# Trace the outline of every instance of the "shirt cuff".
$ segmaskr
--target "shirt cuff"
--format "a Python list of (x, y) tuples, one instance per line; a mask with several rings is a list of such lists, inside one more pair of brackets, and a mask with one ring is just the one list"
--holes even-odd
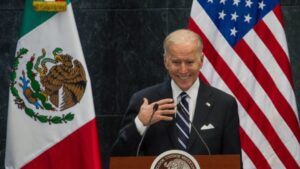
[(139, 119), (137, 115), (134, 121), (137, 129), (140, 135), (144, 135), (143, 134), (145, 131), (147, 127), (143, 125), (143, 124)]

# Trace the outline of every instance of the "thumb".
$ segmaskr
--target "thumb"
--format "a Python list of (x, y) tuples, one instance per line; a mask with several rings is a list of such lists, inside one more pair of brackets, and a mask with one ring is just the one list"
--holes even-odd
[(142, 106), (145, 106), (149, 104), (149, 102), (147, 98), (143, 98), (143, 102)]

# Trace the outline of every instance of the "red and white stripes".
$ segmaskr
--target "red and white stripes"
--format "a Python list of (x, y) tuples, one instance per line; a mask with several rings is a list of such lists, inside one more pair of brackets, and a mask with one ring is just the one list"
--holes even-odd
[(203, 38), (205, 58), (203, 67), (201, 70), (201, 77), (204, 78), (212, 85), (235, 96), (239, 104), (240, 128), (244, 168), (300, 168), (300, 133), (297, 109), (296, 105), (287, 47), (284, 33), (279, 5), (277, 6), (261, 20), (232, 48), (224, 38), (200, 4), (195, 0), (192, 6), (191, 17), (189, 23), (189, 28), (197, 33)]

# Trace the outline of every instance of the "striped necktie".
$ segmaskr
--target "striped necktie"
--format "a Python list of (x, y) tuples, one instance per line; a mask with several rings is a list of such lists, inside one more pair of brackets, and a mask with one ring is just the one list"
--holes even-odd
[(182, 92), (179, 96), (179, 102), (177, 105), (176, 124), (177, 130), (178, 135), (179, 149), (184, 150), (186, 151), (189, 138), (190, 133), (189, 132), (189, 108), (188, 103), (186, 99), (189, 96), (184, 92)]

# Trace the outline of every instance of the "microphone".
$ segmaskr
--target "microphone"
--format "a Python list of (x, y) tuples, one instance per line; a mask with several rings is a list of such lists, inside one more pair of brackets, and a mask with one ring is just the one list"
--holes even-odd
[(137, 149), (136, 156), (139, 156), (140, 149), (146, 134), (148, 129), (149, 129), (150, 125), (151, 122), (154, 115), (155, 111), (157, 111), (159, 107), (159, 105), (155, 103), (153, 106), (152, 113), (149, 120), (147, 124), (148, 124), (148, 125), (145, 130), (140, 141)]

